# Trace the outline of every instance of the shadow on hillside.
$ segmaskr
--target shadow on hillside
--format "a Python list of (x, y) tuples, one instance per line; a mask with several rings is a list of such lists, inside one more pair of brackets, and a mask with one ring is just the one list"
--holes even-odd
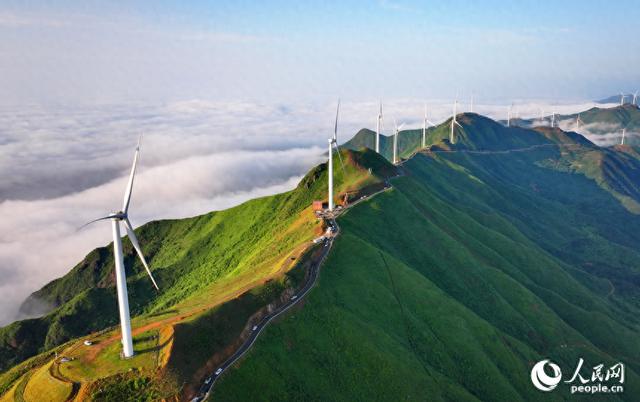
[[(159, 345), (157, 345), (153, 347), (136, 350), (134, 350), (136, 354), (141, 354), (158, 351), (162, 349), (166, 346), (173, 340), (174, 336), (172, 334), (166, 341)], [(148, 337), (147, 341), (148, 340), (155, 337)], [(141, 339), (140, 342), (142, 341)]]

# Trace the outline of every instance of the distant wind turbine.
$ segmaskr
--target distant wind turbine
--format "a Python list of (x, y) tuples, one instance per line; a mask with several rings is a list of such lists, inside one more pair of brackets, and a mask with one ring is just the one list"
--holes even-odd
[(556, 115), (555, 111), (553, 111), (551, 117), (551, 127), (553, 128), (555, 125), (556, 121), (555, 117)]
[(122, 241), (120, 233), (120, 223), (124, 224), (128, 236), (155, 288), (159, 289), (157, 284), (153, 277), (145, 259), (134, 231), (128, 216), (128, 211), (130, 203), (135, 173), (140, 150), (140, 139), (135, 151), (133, 163), (124, 197), (123, 207), (120, 211), (112, 213), (105, 217), (99, 218), (88, 223), (82, 227), (101, 220), (111, 220), (112, 227), (115, 267), (116, 271), (116, 283), (122, 338), (123, 354), (124, 358), (130, 358), (134, 354), (132, 342), (131, 328), (126, 279), (122, 246)]
[(621, 98), (620, 102), (620, 106), (623, 106), (624, 104), (624, 100), (626, 96), (627, 95), (625, 95), (621, 92), (620, 94)]
[(333, 136), (328, 140), (329, 146), (328, 174), (328, 207), (329, 211), (333, 211), (334, 207), (333, 190), (333, 149), (335, 148), (338, 154), (343, 171), (344, 171), (344, 164), (343, 164), (339, 148), (337, 144), (337, 132), (339, 113), (340, 104), (340, 100), (338, 99), (334, 129)]
[(623, 128), (622, 131), (621, 145), (624, 145), (625, 143), (625, 136), (626, 128)]
[(580, 114), (578, 114), (576, 118), (576, 132), (580, 129), (580, 125), (581, 121)]
[(380, 154), (380, 136), (381, 130), (383, 127), (383, 109), (382, 102), (380, 102), (379, 112), (377, 118), (376, 134), (375, 151)]
[(422, 148), (426, 148), (426, 137), (427, 123), (431, 125), (431, 126), (435, 126), (427, 117), (427, 106), (425, 103), (424, 112), (423, 129), (422, 144)]
[(471, 93), (471, 97), (470, 108), (470, 112), (473, 113), (474, 111), (474, 95), (472, 91)]
[(512, 118), (512, 113), (513, 103), (509, 106), (508, 110), (507, 123), (507, 127), (510, 127), (510, 122)]
[(453, 108), (453, 114), (451, 124), (450, 141), (451, 145), (455, 143), (455, 127), (456, 125), (460, 127), (462, 127), (457, 121), (457, 106), (458, 102), (459, 101), (455, 100)]
[(405, 124), (403, 123), (399, 126), (398, 127), (394, 118), (395, 136), (394, 134), (393, 147), (393, 163), (396, 164), (398, 163), (398, 138), (399, 132)]
[(633, 105), (637, 105), (637, 99), (638, 91), (636, 91), (633, 95), (633, 99), (632, 103)]
[(540, 109), (540, 119), (543, 124), (544, 124), (545, 120), (545, 116), (544, 111), (541, 107)]

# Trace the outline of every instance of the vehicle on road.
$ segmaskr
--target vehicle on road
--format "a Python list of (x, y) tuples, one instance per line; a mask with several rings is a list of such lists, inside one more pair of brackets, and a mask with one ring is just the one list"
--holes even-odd
[(205, 381), (204, 383), (208, 385), (210, 383), (212, 379), (211, 377), (208, 377)]
[(62, 357), (59, 362), (61, 363), (65, 363), (71, 361), (71, 359), (67, 357)]
[(321, 242), (325, 239), (325, 236), (320, 236), (322, 237), (319, 237), (313, 240), (313, 243), (316, 244), (320, 243)]
[(222, 368), (218, 368), (215, 372), (216, 377), (217, 376), (222, 372)]
[(252, 329), (252, 331), (256, 331), (258, 327), (257, 325), (254, 325)]
[(86, 340), (83, 342), (85, 346), (89, 346), (93, 345), (93, 342), (89, 340)]
[(298, 296), (297, 295), (293, 295), (291, 298), (291, 300), (296, 300)]

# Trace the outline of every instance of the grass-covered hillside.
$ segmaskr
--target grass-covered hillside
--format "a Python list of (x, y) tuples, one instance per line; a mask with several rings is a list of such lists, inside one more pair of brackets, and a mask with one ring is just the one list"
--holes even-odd
[[(467, 152), (421, 152), (403, 164), (405, 175), (391, 181), (395, 188), (358, 205), (338, 219), (342, 231), (322, 271), (319, 286), (313, 290), (303, 308), (269, 328), (242, 362), (223, 376), (216, 385), (213, 398), (220, 401), (270, 400), (329, 400), (530, 401), (570, 399), (567, 386), (560, 385), (554, 392), (544, 394), (534, 389), (529, 378), (532, 364), (547, 357), (559, 364), (568, 380), (581, 357), (588, 367), (622, 361), (626, 366), (625, 394), (590, 398), (597, 400), (636, 400), (640, 387), (640, 216), (629, 211), (616, 197), (577, 165), (579, 154), (592, 154), (593, 144), (574, 146), (542, 146), (523, 151)], [(560, 134), (512, 131), (522, 145), (544, 143)], [(619, 165), (617, 174), (633, 178), (633, 166)], [(466, 125), (468, 139), (484, 135)]]
[[(35, 371), (51, 361), (53, 347), (61, 354), (76, 358), (73, 362), (55, 367), (53, 374), (85, 387), (102, 378), (113, 378), (131, 368), (140, 369), (151, 383), (165, 381), (168, 374), (177, 388), (158, 390), (159, 395), (179, 391), (181, 384), (189, 382), (214, 354), (226, 354), (226, 349), (235, 342), (250, 316), (278, 298), (281, 292), (301, 281), (301, 274), (290, 275), (309, 248), (312, 239), (325, 229), (311, 211), (312, 200), (326, 200), (327, 167), (324, 163), (311, 170), (295, 189), (285, 193), (253, 200), (233, 208), (186, 219), (151, 222), (135, 230), (160, 288), (159, 293), (153, 289), (129, 242), (124, 242), (125, 263), (128, 273), (128, 288), (133, 324), (135, 359), (124, 362), (119, 360), (118, 321), (111, 245), (94, 250), (65, 276), (50, 283), (32, 295), (25, 308), (35, 300), (40, 304), (50, 304), (54, 308), (41, 318), (20, 321), (0, 329), (0, 374), (0, 394), (15, 387), (24, 394), (20, 384), (34, 386), (29, 379)], [(343, 150), (344, 168), (334, 156), (335, 193), (338, 203), (344, 193), (380, 183), (396, 174), (395, 168), (375, 153)], [(79, 342), (89, 333), (98, 346), (94, 348), (83, 347)], [(33, 355), (38, 356), (19, 364)]]

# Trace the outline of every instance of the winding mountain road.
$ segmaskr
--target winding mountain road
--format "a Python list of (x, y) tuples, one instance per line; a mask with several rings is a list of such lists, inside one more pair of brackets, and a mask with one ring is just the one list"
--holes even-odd
[(197, 394), (190, 400), (193, 402), (200, 402), (206, 400), (210, 395), (217, 380), (222, 374), (245, 354), (249, 351), (259, 336), (269, 323), (301, 301), (316, 284), (321, 266), (329, 253), (335, 239), (340, 233), (340, 229), (335, 218), (345, 212), (350, 208), (379, 194), (392, 188), (388, 181), (383, 189), (355, 201), (345, 208), (340, 210), (336, 210), (332, 213), (326, 213), (322, 216), (328, 227), (334, 227), (333, 233), (325, 238), (322, 243), (322, 252), (311, 264), (308, 279), (304, 286), (290, 298), (289, 302), (267, 315), (257, 324), (253, 327), (250, 335), (235, 353), (231, 356), (213, 373), (206, 377)]

